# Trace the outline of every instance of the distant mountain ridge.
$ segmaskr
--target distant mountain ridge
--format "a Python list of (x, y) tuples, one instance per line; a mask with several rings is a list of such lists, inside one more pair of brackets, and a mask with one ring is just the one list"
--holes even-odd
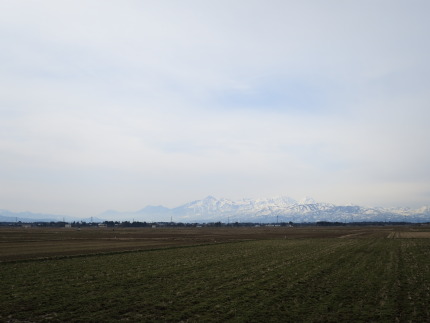
[(292, 222), (296, 223), (325, 221), (336, 222), (414, 222), (419, 223), (430, 222), (430, 211), (428, 207), (424, 207), (416, 209), (406, 208), (365, 207), (356, 205), (339, 205), (317, 202), (309, 197), (297, 201), (287, 196), (256, 199), (246, 198), (235, 201), (223, 198), (219, 199), (209, 196), (201, 200), (196, 200), (174, 208), (168, 208), (160, 205), (156, 206), (147, 206), (137, 211), (125, 212), (109, 210), (95, 217), (81, 218), (67, 216), (24, 212), (16, 213), (6, 210), (0, 210), (0, 222), (41, 222), (62, 221), (71, 222), (75, 221), (94, 222), (102, 222), (106, 220), (114, 221), (169, 222), (199, 223), (220, 222), (226, 223), (243, 222), (261, 223)]
[(88, 222), (92, 222), (97, 223), (105, 221), (96, 217), (90, 218), (81, 218), (62, 215), (48, 214), (41, 213), (23, 212), (12, 212), (8, 210), (0, 209), (0, 222), (23, 222), (27, 223), (38, 222), (58, 222), (62, 221), (69, 222), (81, 222), (79, 221)]
[[(282, 222), (316, 222), (320, 221), (341, 222), (385, 221), (390, 222), (430, 222), (430, 212), (428, 207), (423, 207), (418, 209), (400, 208), (365, 207), (356, 205), (337, 205), (329, 203), (320, 203), (309, 197), (297, 201), (287, 196), (257, 199), (243, 199), (236, 201), (223, 198), (219, 199), (209, 196), (201, 200), (196, 200), (174, 208), (169, 208), (162, 206), (148, 206), (136, 212), (115, 212), (116, 220), (126, 219), (130, 221), (165, 222), (195, 222), (199, 223), (220, 221), (225, 223), (242, 222), (267, 223)], [(98, 216), (114, 220), (107, 211)]]

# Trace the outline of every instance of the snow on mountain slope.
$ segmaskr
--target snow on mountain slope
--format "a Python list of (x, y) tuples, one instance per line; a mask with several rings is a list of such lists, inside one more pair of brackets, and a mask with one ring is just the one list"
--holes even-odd
[(332, 221), (345, 222), (372, 221), (395, 221), (426, 222), (430, 221), (430, 213), (428, 208), (424, 207), (416, 210), (405, 208), (370, 208), (354, 205), (336, 205), (328, 203), (320, 203), (309, 197), (297, 201), (287, 196), (282, 196), (270, 198), (249, 199), (243, 199), (236, 201), (222, 198), (218, 199), (212, 196), (199, 200), (193, 201), (171, 209), (160, 206), (154, 207), (148, 207), (136, 212), (123, 214), (128, 217), (133, 216), (134, 220), (145, 221), (167, 221), (171, 219), (175, 222), (258, 222), (262, 223), (285, 222), (303, 222)]

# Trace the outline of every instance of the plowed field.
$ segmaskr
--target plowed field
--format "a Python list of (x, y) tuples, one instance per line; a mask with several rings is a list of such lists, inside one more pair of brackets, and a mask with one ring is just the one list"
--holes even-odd
[[(14, 258), (2, 249), (0, 308), (0, 322), (107, 322), (120, 320), (166, 322), (229, 322), (430, 322), (430, 239), (402, 237), (402, 233), (409, 232), (410, 228), (365, 228), (338, 229), (312, 228), (303, 229), (265, 228), (211, 230), (194, 228), (191, 232), (157, 231), (137, 231), (117, 233), (117, 238), (144, 239), (151, 234), (153, 239), (163, 239), (176, 243), (142, 248), (140, 244), (131, 250), (106, 248), (65, 251), (52, 249), (48, 252), (31, 254), (27, 251)], [(89, 241), (100, 241), (111, 238), (100, 233), (86, 232)], [(1, 244), (23, 243), (23, 250), (33, 242), (20, 238), (13, 241), (12, 235)], [(396, 239), (387, 239), (391, 232), (402, 232)], [(54, 244), (62, 239), (50, 239)]]

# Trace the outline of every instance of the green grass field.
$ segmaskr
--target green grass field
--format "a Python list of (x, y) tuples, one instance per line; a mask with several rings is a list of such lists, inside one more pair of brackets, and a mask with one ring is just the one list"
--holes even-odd
[[(14, 259), (6, 252), (0, 265), (1, 282), (0, 305), (0, 322), (44, 322), (48, 321), (103, 322), (122, 320), (152, 322), (223, 322), (227, 321), (248, 322), (430, 322), (430, 239), (422, 238), (422, 231), (416, 234), (421, 238), (414, 238), (414, 230), (393, 233), (385, 228), (375, 229), (355, 229), (343, 232), (332, 229), (313, 228), (306, 231), (266, 231), (238, 231), (236, 241), (234, 231), (196, 231), (183, 235), (178, 231), (166, 231), (170, 238), (187, 243), (169, 244), (159, 248), (120, 250), (108, 248), (110, 253), (95, 253), (88, 249), (78, 254), (53, 254), (48, 258), (21, 257)], [(20, 240), (25, 250), (32, 242)], [(4, 243), (12, 241), (11, 237), (3, 235)], [(135, 237), (143, 232), (134, 230)], [(95, 239), (96, 233), (91, 233), (91, 239)], [(197, 242), (193, 245), (189, 243), (190, 239)], [(327, 238), (320, 235), (324, 231)]]

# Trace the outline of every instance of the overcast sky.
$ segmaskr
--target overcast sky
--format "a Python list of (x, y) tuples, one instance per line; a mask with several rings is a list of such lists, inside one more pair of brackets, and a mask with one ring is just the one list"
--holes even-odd
[(311, 1), (266, 0), (96, 1), (35, 1), (1, 0), (0, 10), (0, 209), (84, 216), (96, 215), (108, 209), (130, 211), (157, 204), (172, 207), (210, 195), (233, 199), (286, 195), (298, 199), (308, 195), (319, 201), (342, 204), (351, 203), (369, 206), (421, 206), (430, 204), (430, 18), (430, 1), (409, 0)]

